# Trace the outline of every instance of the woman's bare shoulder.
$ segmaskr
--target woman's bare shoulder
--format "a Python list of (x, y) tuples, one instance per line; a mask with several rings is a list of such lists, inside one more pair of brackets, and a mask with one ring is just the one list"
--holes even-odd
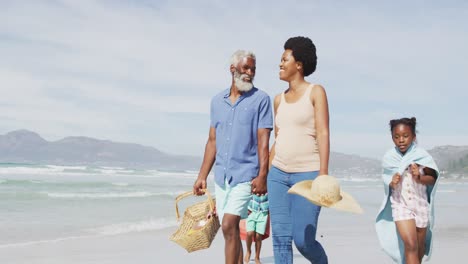
[(325, 89), (322, 85), (318, 84), (312, 84), (312, 90), (310, 94), (310, 99), (311, 99), (313, 103), (315, 100), (326, 99), (326, 93)]

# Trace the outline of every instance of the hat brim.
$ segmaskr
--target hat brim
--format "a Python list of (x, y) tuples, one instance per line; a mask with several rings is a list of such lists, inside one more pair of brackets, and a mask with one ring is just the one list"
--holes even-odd
[(363, 213), (363, 210), (357, 201), (349, 194), (345, 192), (341, 191), (340, 192), (342, 199), (339, 201), (330, 205), (323, 204), (315, 199), (314, 198), (311, 192), (311, 188), (314, 180), (306, 180), (297, 183), (292, 186), (287, 193), (300, 195), (316, 205), (352, 213), (361, 214)]

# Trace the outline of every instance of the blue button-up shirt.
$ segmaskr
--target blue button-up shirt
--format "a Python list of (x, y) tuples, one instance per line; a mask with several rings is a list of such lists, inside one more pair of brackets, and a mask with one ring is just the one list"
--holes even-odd
[(212, 99), (210, 112), (211, 120), (211, 127), (215, 128), (216, 132), (216, 158), (214, 166), (215, 180), (216, 184), (223, 187), (226, 180), (231, 187), (239, 183), (248, 182), (257, 177), (259, 170), (258, 145), (258, 139), (257, 135), (258, 129), (265, 128), (272, 129), (273, 125), (272, 111), (270, 97), (264, 92), (254, 87), (249, 91), (243, 93), (233, 105), (229, 99), (230, 89), (227, 89), (217, 95)]

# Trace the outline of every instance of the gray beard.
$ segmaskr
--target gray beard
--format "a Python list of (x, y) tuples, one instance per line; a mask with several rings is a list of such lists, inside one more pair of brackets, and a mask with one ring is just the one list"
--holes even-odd
[(242, 92), (246, 92), (250, 91), (253, 87), (253, 83), (251, 82), (246, 82), (242, 80), (245, 75), (246, 74), (240, 74), (236, 72), (234, 74), (234, 83), (238, 90)]

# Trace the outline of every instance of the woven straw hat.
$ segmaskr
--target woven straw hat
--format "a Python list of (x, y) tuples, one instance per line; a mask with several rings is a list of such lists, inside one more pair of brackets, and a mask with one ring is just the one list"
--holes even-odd
[(347, 193), (342, 191), (341, 190), (338, 180), (334, 177), (329, 175), (322, 175), (313, 180), (307, 180), (299, 182), (292, 186), (288, 191), (288, 193), (300, 195), (304, 197), (316, 205), (359, 214), (363, 213), (362, 209), (355, 199)]

